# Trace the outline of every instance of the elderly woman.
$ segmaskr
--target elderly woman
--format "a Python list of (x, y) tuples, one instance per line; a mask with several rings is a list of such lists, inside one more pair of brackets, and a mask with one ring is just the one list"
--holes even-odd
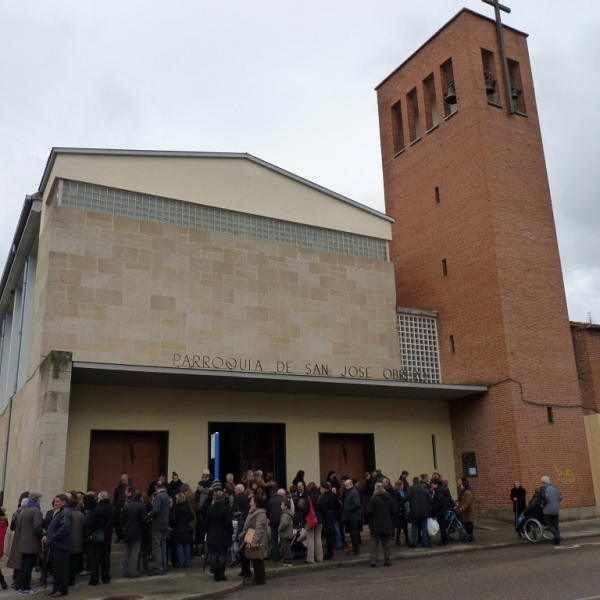
[(252, 496), (250, 499), (250, 510), (242, 531), (238, 537), (243, 544), (243, 549), (240, 553), (241, 567), (240, 577), (251, 577), (250, 560), (254, 569), (254, 579), (251, 585), (262, 585), (266, 583), (266, 576), (264, 563), (269, 537), (264, 499), (259, 496)]
[(475, 506), (473, 495), (470, 489), (470, 485), (467, 478), (463, 477), (459, 479), (458, 491), (459, 489), (459, 498), (457, 502), (457, 507), (460, 512), (460, 518), (464, 525), (467, 534), (473, 535), (473, 524), (476, 519)]

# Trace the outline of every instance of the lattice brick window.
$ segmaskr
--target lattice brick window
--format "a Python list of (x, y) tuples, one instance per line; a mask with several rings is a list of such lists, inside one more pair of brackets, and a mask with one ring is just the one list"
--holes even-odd
[(187, 202), (69, 180), (61, 180), (62, 188), (53, 202), (66, 207), (76, 208), (108, 214), (245, 237), (380, 260), (389, 261), (387, 240), (297, 223)]
[(441, 383), (441, 377), (437, 332), (437, 313), (398, 308), (398, 328), (403, 379), (408, 380), (429, 383)]

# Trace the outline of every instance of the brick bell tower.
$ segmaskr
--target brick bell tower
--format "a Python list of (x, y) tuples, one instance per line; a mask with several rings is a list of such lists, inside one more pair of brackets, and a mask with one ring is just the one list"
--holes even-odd
[[(527, 45), (527, 35), (509, 27), (502, 27), (507, 59), (508, 93), (504, 82), (504, 63), (496, 21), (464, 8), (377, 87), (386, 209), (396, 220), (390, 251), (396, 274), (398, 305), (439, 312), (438, 329), (443, 383), (486, 383), (490, 391), (480, 397), (450, 404), (457, 475), (463, 473), (464, 453), (475, 463), (478, 476), (471, 478), (478, 509), (512, 511), (509, 493), (514, 479), (520, 479), (530, 498), (542, 475), (548, 475), (564, 494), (562, 508), (595, 507), (591, 471), (548, 181)], [(572, 510), (573, 516), (595, 512)]]

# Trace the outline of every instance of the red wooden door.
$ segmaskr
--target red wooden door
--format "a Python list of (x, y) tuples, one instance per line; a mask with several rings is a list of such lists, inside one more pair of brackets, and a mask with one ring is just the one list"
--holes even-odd
[(363, 437), (359, 435), (327, 434), (321, 434), (320, 439), (320, 460), (321, 482), (325, 481), (329, 471), (334, 470), (338, 479), (347, 474), (351, 479), (363, 480), (365, 464), (364, 449), (364, 441)]
[(119, 484), (121, 474), (128, 474), (135, 487), (145, 492), (151, 482), (155, 481), (159, 473), (161, 461), (161, 451), (165, 434), (161, 432), (105, 432), (97, 431), (92, 433), (90, 457), (88, 489), (98, 493), (102, 491), (107, 491), (112, 499), (114, 490)]

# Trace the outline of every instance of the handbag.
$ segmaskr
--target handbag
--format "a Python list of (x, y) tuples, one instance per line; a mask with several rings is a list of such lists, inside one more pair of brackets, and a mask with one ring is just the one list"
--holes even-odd
[(91, 543), (93, 544), (97, 544), (104, 543), (105, 539), (105, 531), (103, 530), (97, 530), (91, 533)]
[(308, 498), (309, 506), (309, 511), (305, 517), (306, 525), (308, 529), (313, 529), (319, 524), (318, 519), (315, 512), (311, 497)]
[(249, 547), (253, 542), (253, 541), (256, 531), (254, 528), (248, 528), (244, 537), (244, 543), (248, 545)]
[(434, 536), (438, 533), (439, 529), (439, 526), (438, 521), (432, 518), (429, 518), (427, 522), (427, 528), (429, 536)]

